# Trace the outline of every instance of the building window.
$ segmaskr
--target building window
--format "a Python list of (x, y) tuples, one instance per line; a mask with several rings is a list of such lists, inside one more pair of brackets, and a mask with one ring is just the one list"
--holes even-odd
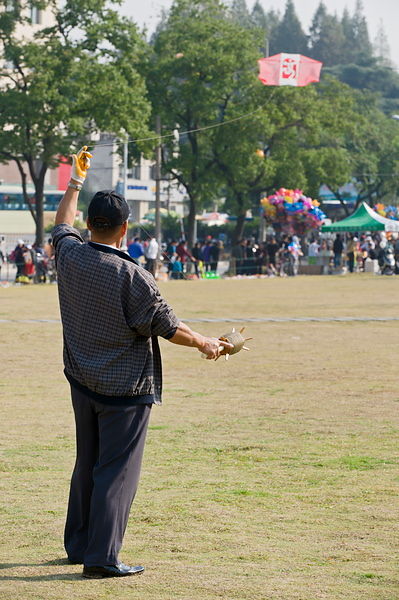
[(38, 8), (34, 6), (31, 6), (31, 20), (32, 24), (37, 25), (41, 24), (42, 20), (41, 10)]
[(13, 12), (17, 9), (16, 0), (7, 0), (5, 8), (6, 12)]
[(141, 166), (139, 165), (133, 165), (132, 168), (129, 169), (127, 175), (129, 179), (135, 179), (140, 180), (141, 178)]

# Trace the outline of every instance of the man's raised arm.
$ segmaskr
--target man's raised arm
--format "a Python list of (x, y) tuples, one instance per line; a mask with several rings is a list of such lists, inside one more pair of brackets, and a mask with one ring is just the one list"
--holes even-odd
[(68, 187), (58, 207), (55, 219), (55, 225), (66, 224), (73, 226), (76, 216), (77, 207), (79, 192), (82, 188), (84, 182), (86, 178), (87, 171), (90, 167), (90, 159), (92, 156), (87, 150), (87, 146), (83, 146), (77, 154), (72, 155), (73, 163), (71, 177)]

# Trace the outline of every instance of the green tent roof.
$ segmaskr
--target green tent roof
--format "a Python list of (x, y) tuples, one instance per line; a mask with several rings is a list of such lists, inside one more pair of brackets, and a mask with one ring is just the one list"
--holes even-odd
[(349, 232), (372, 231), (392, 231), (399, 232), (399, 221), (397, 221), (385, 218), (380, 215), (363, 202), (352, 215), (338, 222), (322, 226), (321, 231), (324, 232)]

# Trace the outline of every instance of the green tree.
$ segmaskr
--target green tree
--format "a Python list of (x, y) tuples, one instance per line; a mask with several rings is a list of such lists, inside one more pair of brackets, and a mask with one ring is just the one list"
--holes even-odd
[[(357, 189), (358, 195), (355, 208), (363, 201), (373, 204), (386, 198), (396, 197), (398, 189), (397, 173), (399, 165), (399, 129), (394, 122), (379, 110), (373, 95), (363, 92), (352, 92), (352, 108), (350, 114), (356, 118), (355, 122), (344, 133), (344, 144), (347, 154), (347, 164), (350, 174), (346, 182), (351, 181)], [(345, 196), (340, 193), (339, 185), (327, 184), (341, 203), (346, 213), (349, 214)]]
[(307, 37), (303, 30), (302, 26), (296, 13), (293, 0), (287, 0), (284, 14), (280, 22), (273, 30), (271, 38), (271, 54), (276, 54), (281, 52), (306, 54), (308, 45), (307, 44)]
[(260, 29), (264, 32), (269, 32), (270, 22), (268, 17), (261, 3), (257, 0), (256, 1), (253, 6), (250, 17), (252, 25)]
[[(46, 172), (57, 165), (93, 133), (102, 130), (118, 135), (135, 134), (141, 137), (147, 133), (146, 122), (150, 113), (144, 81), (136, 67), (144, 57), (145, 45), (133, 23), (118, 16), (105, 0), (81, 3), (76, 0), (66, 0), (59, 9), (57, 2), (42, 0), (17, 1), (10, 12), (8, 0), (1, 0), (4, 8), (0, 16), (0, 39), (3, 61), (1, 70), (2, 86), (0, 97), (0, 161), (5, 162), (14, 161), (19, 169), (25, 201), (29, 206), (36, 225), (36, 243), (43, 244), (43, 195)], [(54, 13), (54, 25), (33, 31), (29, 37), (19, 36), (20, 27), (31, 25), (30, 10), (32, 4), (40, 9), (51, 7)], [(28, 173), (35, 187), (34, 201), (30, 200), (27, 190)]]
[(235, 21), (245, 27), (249, 27), (251, 24), (251, 20), (249, 11), (245, 0), (231, 0), (230, 14)]
[(389, 116), (399, 112), (399, 74), (388, 67), (380, 65), (374, 61), (368, 66), (363, 66), (355, 64), (348, 64), (336, 65), (335, 67), (324, 69), (324, 74), (328, 73), (333, 75), (343, 82), (358, 90), (366, 90), (372, 92), (374, 96), (373, 102), (376, 100), (380, 109)]
[[(177, 125), (182, 132), (189, 131), (181, 136), (178, 150), (170, 138), (165, 140), (166, 149), (164, 167), (184, 188), (189, 199), (188, 232), (188, 243), (193, 244), (195, 232), (195, 218), (198, 211), (220, 195), (221, 179), (210, 148), (212, 130), (196, 131), (213, 124), (221, 124), (233, 114), (233, 105), (241, 107), (241, 115), (245, 110), (248, 86), (256, 80), (256, 61), (259, 56), (258, 50), (259, 44), (250, 29), (243, 27), (232, 20), (228, 12), (218, 0), (176, 0), (172, 6), (166, 26), (159, 34), (154, 45), (154, 55), (148, 77), (150, 94), (155, 114), (160, 114), (165, 131), (172, 131)], [(222, 129), (230, 130), (229, 124)]]
[(384, 26), (382, 19), (381, 18), (379, 25), (377, 33), (375, 38), (373, 47), (374, 49), (374, 54), (378, 62), (381, 66), (390, 67), (392, 66), (390, 54), (390, 47), (389, 43), (388, 38), (385, 31)]
[(369, 37), (367, 21), (364, 15), (364, 12), (362, 0), (357, 0), (354, 13), (350, 20), (344, 26), (347, 44), (346, 49), (346, 63), (366, 64), (371, 60), (373, 55), (371, 42)]
[(301, 188), (314, 197), (318, 197), (320, 186), (324, 183), (336, 188), (350, 180), (352, 175), (347, 144), (358, 121), (354, 92), (348, 87), (331, 78), (318, 85), (300, 89), (277, 88), (273, 91), (269, 88), (253, 87), (247, 101), (261, 109), (247, 119), (238, 121), (225, 128), (214, 131), (212, 149), (216, 164), (225, 183), (226, 205), (237, 217), (234, 241), (240, 239), (247, 209), (259, 210), (260, 193), (267, 194), (281, 187), (292, 188)]
[(271, 107), (273, 93), (271, 89), (261, 89), (255, 78), (250, 84), (245, 104), (238, 106), (234, 104), (230, 106), (228, 117), (233, 119), (241, 114), (245, 106), (245, 112), (252, 109), (253, 113), (247, 118), (233, 122), (225, 127), (213, 131), (211, 143), (212, 155), (217, 169), (223, 182), (223, 191), (226, 198), (225, 208), (232, 214), (237, 217), (233, 238), (233, 245), (242, 237), (247, 210), (252, 209), (258, 209), (260, 195), (273, 178), (276, 165), (271, 161), (265, 159), (265, 148), (268, 131), (271, 125), (268, 111)]
[(322, 61), (324, 65), (328, 66), (341, 63), (343, 58), (343, 49), (345, 44), (345, 40), (341, 23), (335, 15), (329, 15), (325, 5), (322, 1), (317, 9), (312, 21), (309, 38), (310, 54), (312, 58)]

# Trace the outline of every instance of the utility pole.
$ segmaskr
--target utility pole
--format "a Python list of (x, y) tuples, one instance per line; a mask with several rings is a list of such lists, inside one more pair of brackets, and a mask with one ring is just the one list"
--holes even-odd
[(156, 133), (159, 137), (155, 153), (155, 178), (156, 182), (155, 201), (155, 235), (160, 250), (161, 244), (161, 215), (160, 211), (161, 205), (161, 158), (162, 160), (161, 151), (161, 122), (160, 117), (158, 114), (156, 117)]
[[(127, 201), (127, 197), (128, 185), (127, 186), (128, 175), (127, 170), (128, 172), (128, 144), (127, 139), (124, 143), (123, 169), (123, 194), (125, 198), (126, 202)], [(127, 247), (128, 238), (128, 234), (126, 232), (126, 235), (123, 240), (121, 244), (125, 247)]]
[(126, 140), (124, 143), (124, 157), (123, 166), (124, 164), (123, 171), (123, 193), (126, 200), (127, 194), (127, 182), (128, 176), (127, 178), (128, 164), (128, 143)]
[[(266, 238), (266, 225), (265, 220), (263, 216), (263, 211), (261, 208), (259, 212), (260, 217), (259, 228), (259, 243), (265, 242)], [(265, 42), (265, 58), (268, 58), (270, 50), (269, 45), (268, 33), (266, 31)]]

